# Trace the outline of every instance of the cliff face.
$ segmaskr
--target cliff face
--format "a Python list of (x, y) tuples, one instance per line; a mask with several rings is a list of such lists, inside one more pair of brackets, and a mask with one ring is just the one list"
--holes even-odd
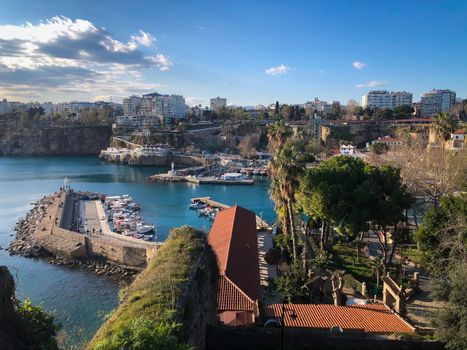
[(33, 306), (27, 299), (23, 305), (19, 305), (15, 297), (15, 283), (13, 278), (6, 266), (0, 266), (0, 349), (5, 350), (34, 349), (38, 349), (59, 350), (55, 338), (56, 333), (58, 329), (53, 323), (53, 317), (42, 311), (41, 307)]
[[(205, 233), (188, 227), (181, 227), (172, 231), (168, 239), (157, 252), (155, 257), (144, 271), (139, 275), (126, 292), (120, 305), (113, 315), (103, 325), (89, 345), (88, 349), (98, 349), (115, 350), (138, 344), (151, 344), (150, 348), (142, 346), (139, 348), (170, 349), (187, 349), (191, 347), (204, 350), (206, 325), (215, 324), (217, 319), (216, 304), (218, 269), (215, 255), (207, 241)], [(167, 347), (168, 342), (173, 345)], [(174, 329), (171, 325), (177, 325)]]
[(100, 150), (108, 147), (112, 133), (111, 126), (69, 126), (65, 127), (47, 127), (36, 130), (30, 129), (4, 136), (0, 140), (0, 155), (18, 155), (22, 156), (37, 155), (95, 155), (99, 154)]

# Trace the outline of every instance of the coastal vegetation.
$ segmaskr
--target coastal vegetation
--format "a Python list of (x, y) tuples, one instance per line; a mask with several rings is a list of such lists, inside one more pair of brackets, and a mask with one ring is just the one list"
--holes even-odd
[(121, 304), (100, 329), (87, 348), (96, 350), (125, 349), (146, 349), (150, 348), (165, 349), (188, 349), (199, 342), (204, 340), (204, 325), (216, 319), (217, 265), (215, 256), (207, 242), (204, 232), (188, 227), (183, 227), (172, 230), (169, 237), (149, 265), (121, 295)]
[(0, 266), (0, 348), (7, 350), (26, 349), (55, 350), (59, 350), (55, 337), (60, 327), (54, 323), (54, 317), (50, 314), (44, 311), (40, 305), (33, 305), (28, 298), (22, 303), (16, 299), (15, 292), (15, 283), (13, 278), (6, 266)]

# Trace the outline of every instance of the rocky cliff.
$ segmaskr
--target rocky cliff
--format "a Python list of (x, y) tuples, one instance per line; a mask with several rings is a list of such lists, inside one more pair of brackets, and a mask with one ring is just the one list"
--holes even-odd
[(0, 140), (0, 155), (18, 155), (23, 156), (46, 155), (98, 155), (101, 149), (105, 149), (109, 145), (112, 134), (111, 126), (67, 126), (63, 127), (49, 127), (34, 129), (23, 129), (17, 132), (11, 132), (2, 136)]

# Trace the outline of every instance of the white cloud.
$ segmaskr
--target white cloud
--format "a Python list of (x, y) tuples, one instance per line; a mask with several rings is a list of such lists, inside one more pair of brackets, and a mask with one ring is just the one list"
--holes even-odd
[(60, 16), (56, 16), (35, 26), (29, 22), (23, 25), (0, 25), (0, 38), (4, 40), (12, 40), (16, 39), (33, 42), (45, 43), (50, 42), (61, 36), (65, 36), (71, 39), (76, 39), (81, 34), (87, 32), (97, 32), (98, 30), (90, 21), (79, 19), (74, 21), (66, 17)]
[(173, 66), (173, 62), (166, 56), (162, 54), (159, 54), (154, 56), (148, 57), (148, 61), (149, 60), (155, 64), (159, 70), (164, 71), (168, 71)]
[(352, 66), (357, 69), (360, 70), (366, 67), (367, 65), (368, 64), (358, 61), (354, 61), (353, 63), (352, 61)]
[(271, 75), (285, 74), (285, 73), (289, 72), (292, 68), (288, 66), (282, 64), (276, 67), (271, 67), (265, 70), (265, 73)]
[(206, 104), (206, 100), (199, 97), (191, 96), (189, 96), (185, 98), (187, 104), (190, 106), (204, 105)]
[(205, 27), (201, 25), (197, 25), (197, 28), (202, 31), (204, 31), (206, 28)]
[(382, 86), (387, 84), (387, 82), (379, 81), (370, 81), (366, 83), (361, 83), (356, 85), (357, 88), (370, 87), (377, 87)]
[[(7, 96), (33, 96), (35, 91), (42, 95), (76, 93), (80, 96), (113, 95), (150, 91), (160, 85), (144, 83), (144, 69), (151, 68), (167, 71), (173, 66), (173, 62), (165, 54), (155, 51), (154, 44), (157, 40), (151, 34), (140, 30), (126, 42), (117, 39), (107, 30), (83, 19), (72, 19), (60, 16), (33, 24), (28, 22), (22, 25), (0, 25), (0, 91)], [(140, 47), (147, 47), (154, 51), (145, 57)]]
[(142, 46), (151, 47), (156, 41), (156, 40), (152, 35), (148, 33), (143, 31), (144, 30), (139, 30), (140, 35), (135, 35), (131, 36), (131, 40), (135, 43)]

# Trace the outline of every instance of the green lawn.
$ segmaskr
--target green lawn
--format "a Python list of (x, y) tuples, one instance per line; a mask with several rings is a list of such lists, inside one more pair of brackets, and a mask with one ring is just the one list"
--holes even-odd
[(339, 270), (344, 270), (347, 272), (344, 276), (345, 284), (354, 290), (360, 292), (361, 290), (361, 282), (366, 282), (368, 289), (373, 289), (376, 284), (375, 278), (373, 276), (373, 269), (371, 266), (371, 260), (367, 258), (361, 249), (357, 262), (357, 257), (356, 248), (352, 247), (347, 243), (337, 243), (332, 248), (333, 264), (332, 268)]

